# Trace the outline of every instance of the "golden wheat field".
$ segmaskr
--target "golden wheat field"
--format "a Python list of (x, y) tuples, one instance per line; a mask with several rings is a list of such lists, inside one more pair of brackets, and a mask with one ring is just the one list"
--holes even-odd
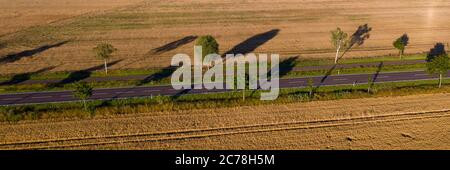
[(351, 35), (358, 26), (366, 23), (373, 28), (370, 38), (361, 46), (348, 53), (346, 57), (359, 57), (397, 54), (392, 45), (393, 40), (404, 33), (408, 33), (411, 38), (407, 53), (423, 52), (429, 50), (436, 41), (447, 43), (450, 36), (450, 2), (441, 0), (284, 0), (277, 1), (267, 0), (129, 0), (125, 1), (113, 0), (18, 0), (12, 1), (0, 0), (1, 13), (0, 18), (0, 42), (7, 44), (6, 48), (0, 49), (0, 56), (14, 55), (20, 56), (1, 64), (0, 72), (4, 74), (33, 71), (48, 67), (57, 67), (50, 71), (77, 70), (101, 64), (101, 60), (96, 59), (92, 53), (92, 49), (97, 43), (105, 41), (111, 43), (119, 49), (114, 58), (125, 59), (112, 66), (113, 69), (160, 67), (168, 66), (173, 55), (177, 53), (193, 54), (194, 37), (209, 34), (215, 36), (219, 43), (221, 52), (238, 52), (279, 53), (283, 57), (293, 56), (308, 57), (333, 57), (333, 50), (329, 41), (330, 31), (339, 26)]
[(386, 98), (350, 99), (331, 101), (321, 101), (305, 103), (296, 103), (281, 105), (265, 105), (257, 106), (172, 112), (161, 112), (111, 116), (80, 120), (48, 120), (26, 121), (15, 123), (1, 123), (0, 128), (0, 149), (7, 149), (450, 149), (448, 143), (450, 142), (448, 121), (450, 121), (450, 112), (447, 107), (450, 103), (450, 94), (429, 94)]

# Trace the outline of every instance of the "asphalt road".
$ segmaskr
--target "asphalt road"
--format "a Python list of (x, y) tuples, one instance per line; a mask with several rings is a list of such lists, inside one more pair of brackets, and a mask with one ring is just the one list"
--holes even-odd
[[(153, 87), (139, 87), (121, 88), (99, 89), (94, 89), (93, 96), (89, 99), (96, 100), (104, 100), (122, 98), (145, 97), (161, 95), (174, 96), (188, 94), (211, 93), (224, 92), (233, 90), (222, 90), (218, 89), (214, 90), (199, 89), (185, 90), (176, 90), (172, 88), (172, 86), (155, 86)], [(436, 78), (436, 76), (431, 76), (423, 71), (416, 71), (414, 72), (400, 72), (390, 73), (368, 74), (335, 75), (324, 78), (324, 76), (310, 77), (313, 79), (315, 86), (344, 85), (347, 84), (366, 84), (370, 77), (375, 77), (374, 82), (385, 82), (402, 81), (419, 80)], [(72, 91), (60, 91), (56, 92), (40, 92), (24, 93), (6, 94), (0, 95), (0, 105), (9, 105), (32, 104), (42, 103), (61, 102), (73, 101), (78, 100), (72, 96)], [(309, 78), (293, 78), (291, 79), (280, 79), (280, 88), (306, 87), (308, 84), (307, 82)]]
[[(83, 82), (97, 82), (120, 81), (126, 81), (143, 80), (149, 77), (149, 75), (132, 75), (128, 76), (119, 76), (97, 77), (88, 77), (79, 81)], [(14, 85), (33, 84), (46, 84), (57, 83), (62, 81), (62, 79), (33, 80), (31, 79), (29, 80), (25, 80), (13, 81), (15, 80), (0, 81), (0, 85), (9, 85), (16, 84)], [(335, 70), (354, 68), (362, 68), (375, 67), (379, 66), (380, 62), (372, 62), (368, 63), (362, 63), (342, 64), (336, 65)], [(424, 60), (405, 60), (403, 61), (387, 61), (383, 62), (383, 66), (404, 65), (409, 65), (425, 63), (427, 62)], [(291, 71), (310, 71), (323, 70), (327, 70), (331, 69), (334, 65), (319, 65), (317, 66), (310, 66), (296, 67)]]

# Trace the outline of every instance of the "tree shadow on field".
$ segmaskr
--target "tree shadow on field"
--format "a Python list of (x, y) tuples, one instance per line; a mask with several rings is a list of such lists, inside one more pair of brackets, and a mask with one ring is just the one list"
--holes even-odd
[(354, 32), (350, 38), (348, 47), (344, 50), (342, 54), (338, 59), (339, 60), (353, 47), (356, 45), (356, 46), (360, 46), (364, 44), (365, 41), (369, 38), (370, 38), (370, 33), (372, 30), (372, 28), (367, 25), (369, 24), (363, 24), (365, 25), (360, 25), (356, 31)]
[(197, 36), (191, 35), (183, 38), (169, 43), (159, 47), (153, 49), (147, 54), (162, 54), (162, 53), (170, 51), (175, 49), (179, 47), (189, 43), (197, 39)]
[(254, 51), (255, 49), (264, 44), (275, 37), (279, 32), (281, 30), (277, 29), (272, 29), (270, 31), (255, 35), (249, 38), (235, 46), (231, 49), (222, 55), (224, 56), (227, 54), (246, 54)]
[(29, 57), (40, 53), (50, 49), (53, 48), (59, 47), (69, 42), (70, 41), (63, 41), (58, 43), (50, 45), (45, 45), (31, 50), (27, 50), (14, 54), (7, 55), (1, 58), (0, 59), (0, 64), (2, 64), (14, 62), (19, 60), (25, 57)]
[[(370, 31), (373, 29), (367, 25), (369, 24), (363, 24), (365, 25), (360, 25), (350, 38), (348, 47), (346, 48), (338, 59), (338, 62), (350, 49), (356, 45), (357, 46), (363, 45), (365, 41), (369, 38), (370, 38)], [(320, 80), (320, 81), (316, 83), (317, 82), (313, 83), (318, 85), (314, 87), (313, 92), (314, 94), (326, 80), (333, 72), (336, 68), (339, 63), (339, 61), (338, 63), (333, 65)]]
[(0, 83), (0, 86), (9, 85), (14, 85), (19, 84), (28, 80), (30, 80), (31, 76), (36, 75), (41, 73), (46, 72), (55, 68), (57, 67), (51, 66), (53, 67), (48, 67), (38, 70), (34, 72), (31, 72), (19, 74), (14, 75), (10, 80), (3, 82)]
[(148, 76), (142, 80), (137, 83), (136, 85), (139, 86), (152, 82), (156, 82), (160, 81), (165, 78), (170, 77), (172, 74), (177, 68), (178, 67), (168, 66), (164, 68), (163, 68), (159, 71), (153, 74)]
[(436, 43), (434, 47), (435, 48), (431, 48), (429, 53), (427, 54), (426, 61), (428, 62), (432, 61), (435, 57), (442, 55), (446, 55), (448, 53), (445, 51), (445, 47), (443, 43)]
[[(61, 87), (67, 84), (74, 83), (85, 79), (90, 77), (92, 73), (92, 72), (103, 69), (104, 67), (104, 65), (102, 64), (97, 66), (96, 66), (86, 69), (77, 71), (70, 73), (68, 77), (62, 80), (61, 81), (50, 85), (50, 87)], [(121, 60), (117, 60), (112, 62), (107, 63), (108, 67), (112, 66), (122, 61), (122, 59)]]
[(279, 70), (280, 68), (279, 77), (281, 78), (285, 76), (290, 72), (291, 72), (296, 65), (297, 63), (298, 56), (294, 56), (296, 57), (290, 57), (287, 59), (286, 59), (279, 63)]

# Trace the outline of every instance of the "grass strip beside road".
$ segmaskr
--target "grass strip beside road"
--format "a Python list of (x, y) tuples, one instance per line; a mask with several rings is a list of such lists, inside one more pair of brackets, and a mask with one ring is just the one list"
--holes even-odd
[(416, 94), (445, 93), (450, 91), (450, 80), (446, 79), (442, 88), (437, 88), (436, 80), (428, 80), (404, 82), (378, 83), (373, 86), (370, 93), (367, 92), (367, 84), (358, 85), (354, 87), (350, 85), (336, 86), (325, 86), (320, 88), (314, 93), (314, 97), (310, 98), (308, 88), (303, 88), (281, 89), (280, 96), (276, 101), (259, 101), (260, 91), (246, 91), (246, 101), (242, 100), (243, 93), (239, 91), (225, 93), (205, 94), (190, 94), (176, 97), (164, 96), (159, 96), (144, 98), (120, 99), (104, 101), (93, 101), (89, 102), (90, 107), (89, 111), (85, 111), (82, 105), (78, 102), (39, 104), (19, 106), (0, 106), (0, 121), (15, 122), (22, 120), (51, 119), (61, 119), (90, 118), (98, 116), (107, 116), (124, 114), (143, 113), (166, 111), (176, 111), (198, 109), (217, 108), (271, 104), (281, 104), (297, 102), (308, 102), (314, 100), (331, 100), (361, 98), (376, 97), (402, 96)]

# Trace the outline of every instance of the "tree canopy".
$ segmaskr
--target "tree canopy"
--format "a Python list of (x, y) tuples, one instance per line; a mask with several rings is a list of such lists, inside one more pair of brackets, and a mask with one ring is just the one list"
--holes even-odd
[(404, 49), (405, 51), (406, 46), (408, 46), (409, 42), (409, 38), (407, 34), (406, 33), (404, 34), (400, 37), (396, 39), (393, 43), (393, 46), (400, 51), (400, 58), (404, 53)]
[(442, 76), (447, 74), (447, 72), (450, 68), (449, 63), (450, 60), (447, 53), (445, 51), (445, 46), (441, 43), (437, 43), (434, 48), (431, 49), (427, 56), (427, 70), (429, 74), (439, 74), (439, 87), (441, 87), (442, 80)]
[(205, 35), (207, 36), (203, 36), (199, 37), (197, 41), (196, 40), (196, 45), (202, 47), (202, 58), (209, 54), (219, 54), (219, 45), (213, 36), (209, 35)]
[(96, 56), (97, 57), (101, 59), (107, 59), (111, 57), (113, 52), (117, 51), (117, 49), (112, 45), (107, 43), (101, 43), (97, 45), (93, 50)]

